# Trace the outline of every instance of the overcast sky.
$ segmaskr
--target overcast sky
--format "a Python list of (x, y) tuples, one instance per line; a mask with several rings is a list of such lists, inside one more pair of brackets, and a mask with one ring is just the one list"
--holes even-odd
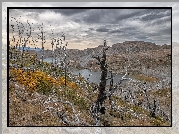
[[(10, 17), (12, 16), (26, 25), (27, 21), (29, 22), (34, 29), (34, 38), (36, 38), (36, 33), (41, 32), (36, 28), (43, 22), (46, 39), (45, 48), (51, 48), (50, 42), (51, 29), (54, 29), (54, 33), (57, 38), (57, 34), (61, 35), (63, 31), (66, 36), (66, 40), (69, 44), (68, 48), (75, 48), (82, 49), (91, 47), (95, 47), (103, 44), (103, 40), (106, 39), (109, 46), (111, 46), (116, 43), (133, 40), (140, 41), (152, 42), (160, 45), (167, 44), (171, 44), (171, 9), (35, 9), (31, 10), (23, 9), (16, 9), (10, 11)], [(173, 17), (179, 13), (177, 8), (175, 8), (179, 6), (174, 3), (170, 3), (165, 6), (174, 6), (173, 11)], [(55, 3), (44, 3), (44, 6), (55, 6)], [(86, 4), (81, 3), (77, 6), (86, 6)], [(11, 7), (12, 3), (5, 3), (6, 7), (9, 4)], [(150, 3), (149, 6), (155, 6), (155, 3)], [(176, 25), (177, 17), (173, 24)], [(14, 20), (10, 23), (16, 24)], [(174, 38), (172, 39), (177, 39), (173, 34)], [(95, 3), (91, 3), (92, 6)], [(127, 6), (132, 6), (131, 4)], [(20, 20), (18, 18), (21, 16)], [(12, 32), (12, 29), (9, 30)], [(34, 6), (33, 4), (30, 6)], [(159, 5), (161, 4), (157, 3)], [(28, 4), (25, 5), (28, 6)], [(178, 33), (178, 31), (175, 32)]]

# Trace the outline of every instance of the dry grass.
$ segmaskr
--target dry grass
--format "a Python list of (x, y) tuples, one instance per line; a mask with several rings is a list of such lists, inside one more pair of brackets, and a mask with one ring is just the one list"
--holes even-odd
[(155, 82), (159, 79), (155, 78), (142, 75), (133, 74), (132, 76), (131, 74), (131, 77), (141, 81), (151, 82)]

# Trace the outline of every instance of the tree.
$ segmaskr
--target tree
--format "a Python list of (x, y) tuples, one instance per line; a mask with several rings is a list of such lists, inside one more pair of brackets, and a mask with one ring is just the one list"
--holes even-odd
[(42, 61), (43, 63), (44, 55), (44, 43), (46, 42), (44, 34), (45, 34), (43, 27), (43, 22), (42, 25), (39, 27), (38, 27), (40, 31), (41, 35), (39, 33), (38, 35), (39, 37), (42, 41)]
[[(121, 84), (122, 81), (128, 79), (124, 77), (129, 73), (127, 73), (127, 69), (126, 68), (126, 73), (118, 83), (114, 86), (113, 85), (113, 75), (111, 70), (111, 77), (109, 78), (107, 80), (107, 76), (108, 70), (107, 71), (108, 66), (106, 62), (106, 52), (109, 48), (106, 43), (106, 40), (104, 40), (104, 45), (102, 49), (102, 54), (101, 58), (98, 54), (98, 56), (91, 56), (94, 58), (98, 61), (98, 65), (100, 65), (101, 72), (101, 76), (99, 85), (98, 89), (99, 91), (97, 100), (93, 103), (90, 110), (92, 115), (95, 120), (95, 125), (98, 126), (100, 125), (100, 114), (105, 114), (106, 109), (104, 104), (106, 99), (109, 98), (109, 99), (112, 104), (111, 96), (117, 88), (117, 86)], [(107, 91), (106, 88), (106, 81), (109, 79), (110, 79), (110, 87)]]

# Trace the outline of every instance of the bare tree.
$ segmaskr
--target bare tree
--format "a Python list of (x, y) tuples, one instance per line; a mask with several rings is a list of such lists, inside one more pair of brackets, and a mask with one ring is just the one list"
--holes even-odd
[(45, 34), (43, 26), (43, 22), (41, 26), (40, 24), (40, 27), (38, 27), (41, 33), (41, 36), (39, 33), (38, 36), (42, 41), (42, 61), (43, 63), (44, 55), (44, 43), (46, 42), (44, 34)]
[[(104, 40), (104, 45), (102, 50), (102, 54), (101, 58), (98, 54), (98, 56), (91, 56), (96, 59), (97, 59), (98, 63), (98, 65), (100, 65), (101, 72), (101, 76), (99, 85), (98, 89), (99, 91), (97, 100), (92, 104), (90, 111), (92, 115), (92, 116), (95, 120), (95, 124), (96, 126), (100, 126), (100, 116), (101, 114), (105, 114), (106, 108), (104, 104), (106, 99), (109, 98), (109, 99), (112, 104), (111, 96), (118, 88), (118, 87), (121, 83), (123, 81), (128, 79), (133, 80), (125, 77), (128, 75), (127, 69), (126, 67), (126, 72), (124, 76), (119, 80), (119, 82), (114, 85), (113, 84), (113, 75), (111, 70), (111, 77), (107, 79), (107, 75), (108, 71), (107, 70), (108, 66), (106, 62), (106, 52), (109, 48), (106, 44), (106, 40)], [(110, 79), (110, 86), (108, 90), (106, 88), (106, 81), (109, 79)]]

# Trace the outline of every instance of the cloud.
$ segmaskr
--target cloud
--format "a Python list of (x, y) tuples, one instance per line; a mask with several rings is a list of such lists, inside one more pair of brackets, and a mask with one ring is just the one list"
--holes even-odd
[(171, 16), (171, 10), (167, 9), (153, 9), (155, 10), (151, 9), (149, 9), (145, 11), (145, 13), (141, 18), (142, 21), (149, 21), (162, 19), (162, 18), (167, 16)]
[[(27, 9), (23, 10), (21, 9), (17, 9), (13, 11), (10, 11), (10, 15), (18, 18), (20, 15), (23, 23), (26, 24), (27, 20), (32, 23), (35, 29), (34, 33), (36, 34), (40, 30), (37, 27), (43, 23), (44, 29), (46, 33), (46, 37), (49, 39), (49, 43), (53, 28), (56, 37), (63, 32), (64, 32), (69, 43), (74, 47), (79, 47), (74, 45), (73, 41), (80, 44), (79, 46), (84, 45), (88, 48), (89, 44), (85, 44), (84, 40), (93, 44), (97, 46), (102, 44), (104, 38), (108, 40), (110, 46), (116, 43), (134, 39), (136, 40), (149, 41), (155, 42), (157, 44), (170, 44), (171, 40), (171, 14), (170, 9), (62, 9), (56, 8), (58, 9)], [(98, 3), (81, 3), (77, 6), (82, 6), (97, 5)], [(178, 24), (179, 20), (175, 16), (174, 21), (174, 27), (179, 28)], [(51, 6), (55, 6), (59, 5), (59, 3), (42, 3)], [(174, 14), (179, 14), (178, 9), (176, 4), (175, 6)], [(39, 3), (35, 4), (32, 2), (31, 6), (37, 6), (41, 4)], [(147, 4), (154, 6), (159, 5), (152, 3)], [(105, 3), (100, 6), (106, 6), (106, 3)], [(119, 5), (118, 1), (115, 6)], [(110, 7), (113, 5), (108, 3)], [(125, 2), (122, 6), (125, 6)], [(169, 5), (173, 5), (170, 2)], [(133, 5), (135, 6), (135, 2)], [(176, 37), (172, 37), (176, 39)]]
[(52, 9), (52, 11), (59, 13), (59, 12), (64, 15), (66, 16), (70, 16), (80, 13), (84, 12), (90, 9), (67, 9), (69, 10), (63, 9)]
[(125, 32), (119, 29), (115, 29), (117, 30), (112, 30), (109, 32), (113, 34), (114, 33), (118, 33), (118, 34), (123, 32)]
[(109, 30), (109, 29), (101, 27), (99, 28), (97, 28), (96, 31), (99, 32), (108, 32)]

